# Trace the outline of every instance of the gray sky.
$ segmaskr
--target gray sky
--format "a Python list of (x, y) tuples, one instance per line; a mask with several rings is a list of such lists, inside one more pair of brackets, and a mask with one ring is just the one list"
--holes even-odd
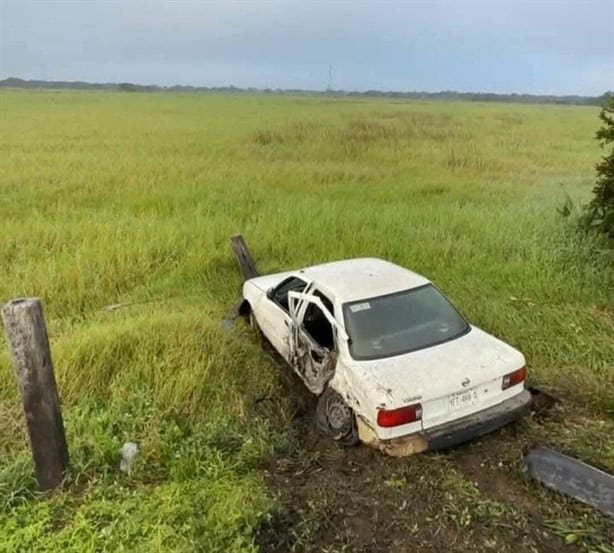
[(333, 64), (333, 87), (349, 90), (445, 90), (594, 95), (614, 88), (614, 0), (438, 0), (420, 1), (350, 0), (200, 1), (126, 0), (108, 1), (0, 0), (0, 79), (10, 76), (55, 80), (75, 80), (216, 86), (221, 85), (323, 89), (328, 85), (328, 64)]

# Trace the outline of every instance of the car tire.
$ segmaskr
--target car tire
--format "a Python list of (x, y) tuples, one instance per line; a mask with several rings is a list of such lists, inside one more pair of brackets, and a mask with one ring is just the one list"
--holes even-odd
[(315, 416), (316, 426), (321, 433), (330, 439), (345, 446), (353, 446), (359, 443), (358, 434), (354, 412), (347, 404), (341, 395), (330, 387), (327, 387), (318, 399)]

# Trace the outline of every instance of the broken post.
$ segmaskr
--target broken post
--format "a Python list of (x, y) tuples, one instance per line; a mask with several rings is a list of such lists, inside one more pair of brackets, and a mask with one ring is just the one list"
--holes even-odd
[(12, 355), (15, 376), (21, 395), (35, 467), (36, 478), (42, 491), (57, 487), (63, 481), (68, 465), (68, 453), (58, 395), (50, 351), (48, 337), (41, 304), (39, 298), (25, 298), (12, 300), (2, 308), (2, 317)]
[(245, 280), (258, 276), (258, 274), (255, 263), (247, 246), (241, 234), (237, 234), (231, 237), (231, 245), (244, 279)]

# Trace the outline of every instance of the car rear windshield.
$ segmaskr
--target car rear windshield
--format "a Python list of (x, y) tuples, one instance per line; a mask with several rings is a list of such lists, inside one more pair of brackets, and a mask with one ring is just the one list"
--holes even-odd
[(353, 358), (361, 360), (383, 358), (402, 354), (436, 345), (454, 339), (468, 332), (470, 328), (468, 324), (441, 292), (430, 283), (420, 287), (397, 293), (344, 304), (343, 308), (346, 330), (350, 338), (350, 352)]

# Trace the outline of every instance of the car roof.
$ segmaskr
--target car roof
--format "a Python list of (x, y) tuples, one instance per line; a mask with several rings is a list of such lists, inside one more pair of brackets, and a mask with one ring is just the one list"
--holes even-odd
[(421, 275), (387, 261), (376, 258), (356, 258), (313, 266), (304, 269), (298, 272), (320, 284), (334, 294), (337, 300), (342, 303), (371, 298), (406, 290), (428, 284), (430, 281)]

